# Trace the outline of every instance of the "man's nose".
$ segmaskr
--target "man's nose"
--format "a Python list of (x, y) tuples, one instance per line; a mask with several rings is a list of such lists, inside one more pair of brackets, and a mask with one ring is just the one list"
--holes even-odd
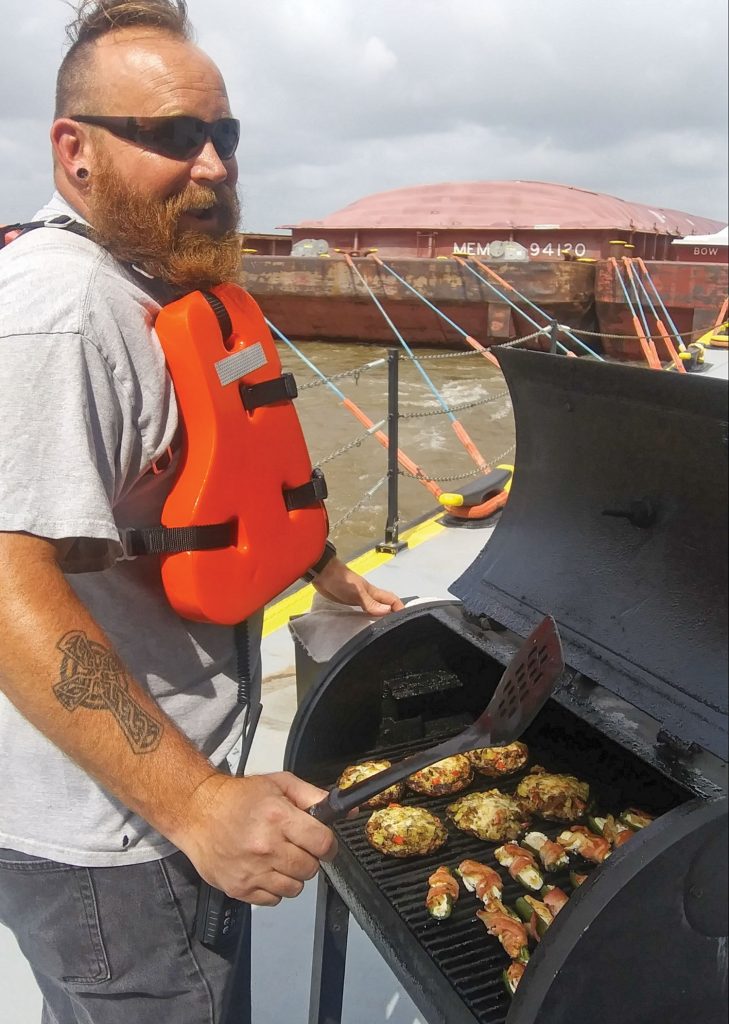
[(192, 179), (198, 182), (207, 182), (218, 184), (225, 182), (229, 175), (228, 170), (215, 149), (211, 139), (208, 139), (205, 145), (196, 156), (190, 172)]

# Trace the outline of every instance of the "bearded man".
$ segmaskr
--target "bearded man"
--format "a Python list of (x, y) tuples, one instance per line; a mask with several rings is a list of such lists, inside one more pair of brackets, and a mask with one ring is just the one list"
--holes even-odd
[[(233, 629), (182, 620), (166, 601), (157, 557), (123, 559), (119, 532), (127, 526), (157, 521), (174, 476), (179, 430), (175, 395), (153, 327), (162, 287), (174, 295), (235, 279), (239, 258), (236, 147), (239, 133), (219, 70), (193, 43), (183, 0), (85, 0), (71, 29), (72, 43), (58, 74), (56, 117), (51, 132), (57, 193), (33, 221), (49, 225), (22, 233), (0, 255), (0, 690), (0, 920), (13, 930), (43, 992), (45, 1024), (221, 1024), (235, 959), (195, 940), (193, 922), (200, 879), (249, 904), (270, 905), (296, 895), (337, 848), (332, 832), (305, 812), (325, 793), (287, 773), (239, 779), (226, 773), (226, 758), (242, 735), (242, 711), (236, 700)], [(323, 566), (314, 584), (330, 596), (379, 616), (402, 606), (394, 594), (373, 588), (334, 557)], [(260, 635), (260, 615), (247, 624), (255, 642)]]

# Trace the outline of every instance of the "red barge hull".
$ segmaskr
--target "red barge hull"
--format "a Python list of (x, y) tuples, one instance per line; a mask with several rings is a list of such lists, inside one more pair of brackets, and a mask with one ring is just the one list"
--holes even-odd
[[(260, 304), (266, 316), (291, 339), (397, 344), (392, 330), (345, 260), (338, 255), (331, 258), (246, 256), (243, 265), (243, 283)], [(550, 317), (573, 329), (626, 337), (585, 338), (586, 343), (612, 358), (642, 362), (642, 353), (629, 310), (611, 262), (604, 259), (593, 263), (546, 261), (493, 263), (498, 274)], [(545, 323), (526, 303), (494, 281), (502, 296), (454, 260), (390, 257), (386, 263), (464, 331), (486, 346), (532, 333), (536, 329), (530, 319)], [(727, 265), (646, 261), (646, 265), (676, 327), (685, 335), (711, 329), (728, 291)], [(408, 344), (459, 348), (464, 344), (462, 336), (373, 259), (364, 257), (355, 260), (358, 269)], [(651, 311), (645, 308), (649, 329), (657, 333)], [(547, 338), (531, 342), (536, 347), (549, 347)], [(505, 300), (505, 295), (517, 305), (516, 311)], [(473, 266), (483, 278), (487, 274)]]

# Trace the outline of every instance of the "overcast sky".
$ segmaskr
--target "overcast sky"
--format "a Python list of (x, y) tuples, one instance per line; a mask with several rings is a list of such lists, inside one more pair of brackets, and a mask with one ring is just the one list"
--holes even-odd
[[(564, 183), (723, 220), (727, 218), (727, 0), (319, 0), (188, 0), (199, 43), (216, 60), (225, 75), (234, 112), (242, 119), (242, 138), (239, 153), (245, 229), (265, 232), (283, 224), (322, 217), (367, 194), (415, 184), (459, 180), (526, 179)], [(0, 0), (2, 52), (0, 106), (0, 223), (28, 217), (46, 200), (51, 188), (48, 130), (52, 114), (55, 73), (64, 50), (68, 9), (62, 0)]]

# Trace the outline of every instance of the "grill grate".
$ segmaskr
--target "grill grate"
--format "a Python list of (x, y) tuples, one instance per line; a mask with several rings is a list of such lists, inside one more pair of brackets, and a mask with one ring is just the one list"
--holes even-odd
[[(626, 753), (599, 734), (580, 724), (578, 735), (560, 719), (560, 709), (546, 708), (524, 737), (531, 751), (528, 767), (504, 781), (492, 780), (477, 774), (472, 784), (455, 796), (432, 798), (408, 791), (402, 802), (428, 808), (443, 820), (448, 830), (448, 842), (438, 851), (427, 856), (400, 860), (382, 855), (368, 845), (363, 829), (371, 812), (366, 811), (335, 825), (340, 843), (345, 845), (368, 880), (365, 885), (375, 885), (396, 911), (410, 935), (421, 946), (480, 1024), (503, 1024), (511, 1004), (500, 977), (511, 960), (474, 914), (482, 904), (462, 886), (451, 917), (442, 922), (431, 918), (424, 905), (428, 877), (440, 863), (453, 868), (464, 858), (473, 858), (495, 868), (504, 880), (503, 902), (511, 906), (525, 891), (494, 858), (493, 851), (499, 844), (482, 841), (456, 829), (445, 815), (446, 806), (462, 793), (495, 788), (511, 794), (532, 765), (538, 762), (549, 771), (572, 773), (589, 782), (603, 812), (617, 813), (633, 802), (658, 815), (686, 799), (689, 794), (642, 763), (632, 766)], [(569, 868), (589, 874), (598, 867), (574, 857), (569, 867), (544, 878), (570, 895)], [(365, 751), (352, 760), (386, 757), (394, 761), (428, 744), (424, 742)], [(534, 819), (532, 826), (554, 839), (567, 825)], [(407, 949), (400, 949), (403, 962), (407, 962)], [(332, 775), (318, 782), (332, 784)], [(529, 967), (521, 984), (528, 984)], [(570, 913), (567, 905), (560, 916)], [(551, 927), (559, 928), (559, 917)]]

